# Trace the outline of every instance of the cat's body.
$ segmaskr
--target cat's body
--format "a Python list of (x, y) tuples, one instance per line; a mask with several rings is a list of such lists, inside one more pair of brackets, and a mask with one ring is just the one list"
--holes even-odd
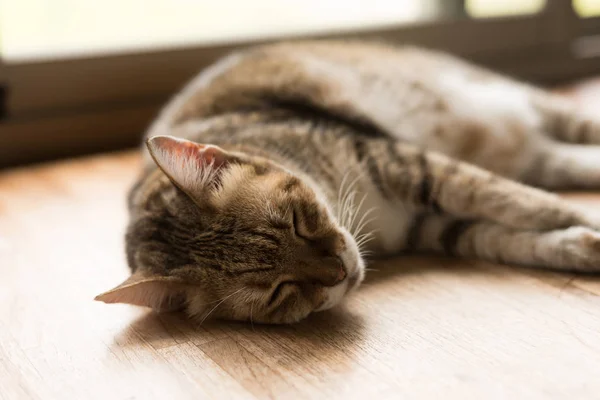
[[(540, 90), (513, 81), (444, 54), (417, 49), (353, 42), (307, 42), (266, 46), (231, 55), (200, 74), (163, 111), (148, 132), (150, 152), (145, 173), (129, 198), (132, 215), (127, 241), (130, 264), (137, 277), (100, 299), (155, 306), (181, 304), (168, 298), (182, 299), (192, 314), (252, 319), (267, 322), (294, 322), (314, 310), (328, 308), (362, 280), (364, 267), (359, 250), (370, 250), (375, 256), (410, 251), (432, 251), (547, 268), (593, 271), (600, 269), (600, 219), (577, 209), (553, 195), (519, 183), (548, 188), (600, 187), (600, 145), (600, 123), (578, 114), (569, 103)], [(246, 231), (268, 235), (302, 226), (292, 245), (273, 238), (276, 251), (261, 247), (265, 242), (237, 239)], [(218, 278), (219, 290), (207, 295), (205, 264), (228, 271)], [(228, 218), (232, 221), (226, 235), (212, 229), (206, 241), (197, 241), (210, 227)], [(257, 269), (251, 284), (232, 277), (244, 265)], [(248, 292), (255, 283), (276, 292), (264, 297)], [(205, 306), (237, 291), (246, 294), (225, 299), (216, 309)], [(196, 217), (203, 228), (176, 224)], [(286, 298), (281, 281), (296, 286)], [(252, 171), (232, 171), (232, 165), (252, 166)], [(217, 146), (208, 148), (168, 137)], [(288, 277), (280, 270), (287, 265), (294, 265)], [(330, 257), (341, 259), (342, 271), (331, 261)], [(299, 307), (301, 296), (310, 298), (318, 297)], [(301, 258), (317, 247), (323, 248), (306, 259)], [(259, 275), (260, 264), (272, 275)], [(277, 225), (270, 216), (290, 222)]]

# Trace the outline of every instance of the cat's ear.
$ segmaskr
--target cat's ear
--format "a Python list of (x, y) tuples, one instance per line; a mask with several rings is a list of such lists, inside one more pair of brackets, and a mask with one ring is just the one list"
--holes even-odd
[(155, 136), (148, 139), (146, 143), (152, 157), (158, 166), (170, 179), (175, 185), (185, 192), (191, 195), (199, 194), (218, 177), (229, 161), (230, 157), (226, 152), (217, 146), (200, 144), (190, 141), (170, 136)]
[(121, 303), (147, 307), (152, 308), (157, 311), (175, 311), (184, 308), (186, 299), (186, 291), (189, 287), (177, 278), (167, 277), (148, 277), (136, 272), (122, 283), (114, 288), (95, 297), (95, 300), (104, 302), (108, 304), (113, 303)]

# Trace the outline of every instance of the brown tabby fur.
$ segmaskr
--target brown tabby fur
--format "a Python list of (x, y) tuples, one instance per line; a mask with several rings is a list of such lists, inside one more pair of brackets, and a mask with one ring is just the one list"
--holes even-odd
[(315, 41), (262, 46), (232, 55), (202, 73), (166, 106), (147, 134), (150, 154), (144, 174), (133, 188), (129, 200), (131, 219), (126, 238), (128, 258), (133, 274), (125, 283), (97, 298), (107, 302), (125, 302), (161, 309), (186, 308), (190, 315), (276, 323), (296, 322), (315, 310), (330, 308), (361, 282), (364, 274), (364, 250), (376, 256), (408, 251), (431, 251), (546, 268), (595, 272), (600, 268), (600, 219), (588, 211), (580, 210), (550, 193), (525, 185), (552, 188), (600, 186), (600, 121), (578, 113), (570, 103), (541, 90), (511, 80), (442, 53), (370, 43)]

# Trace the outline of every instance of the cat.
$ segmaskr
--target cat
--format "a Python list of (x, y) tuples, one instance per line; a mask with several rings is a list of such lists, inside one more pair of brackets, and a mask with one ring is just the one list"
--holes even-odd
[(97, 297), (99, 301), (147, 306), (159, 311), (185, 309), (190, 316), (202, 320), (210, 317), (268, 323), (294, 323), (313, 312), (331, 308), (359, 286), (365, 274), (365, 257), (393, 255), (403, 252), (431, 252), (548, 269), (593, 272), (600, 271), (600, 218), (543, 189), (600, 188), (600, 122), (582, 114), (568, 100), (437, 51), (357, 41), (322, 41), (314, 40), (263, 45), (232, 53), (198, 75), (166, 105), (146, 133), (145, 169), (129, 194), (130, 219), (125, 240), (131, 277), (115, 288)]

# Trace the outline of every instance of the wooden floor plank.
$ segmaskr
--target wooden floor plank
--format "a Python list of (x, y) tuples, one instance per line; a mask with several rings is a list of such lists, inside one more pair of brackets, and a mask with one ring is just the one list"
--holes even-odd
[(236, 341), (230, 338), (208, 342), (198, 346), (202, 351), (210, 357), (224, 370), (228, 372), (230, 376), (239, 381), (244, 388), (258, 398), (278, 399), (283, 398), (288, 398), (297, 392), (297, 388), (293, 387), (277, 370), (269, 367), (256, 356), (244, 348)]

